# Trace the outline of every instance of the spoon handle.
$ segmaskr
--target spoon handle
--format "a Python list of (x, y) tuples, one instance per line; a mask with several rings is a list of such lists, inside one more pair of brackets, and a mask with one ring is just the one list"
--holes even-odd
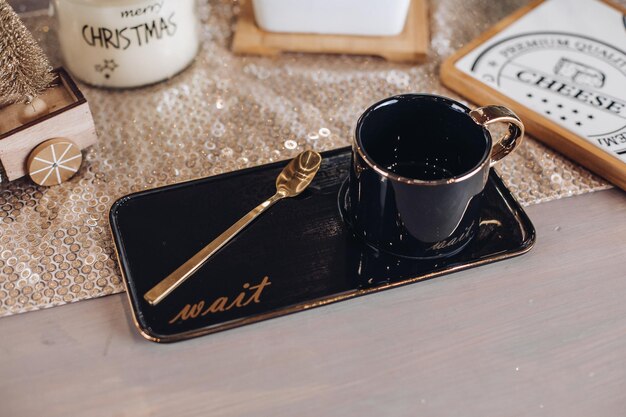
[(214, 254), (225, 245), (258, 216), (284, 197), (282, 193), (276, 193), (245, 215), (178, 268), (148, 291), (144, 294), (144, 299), (151, 305), (155, 306), (193, 274)]

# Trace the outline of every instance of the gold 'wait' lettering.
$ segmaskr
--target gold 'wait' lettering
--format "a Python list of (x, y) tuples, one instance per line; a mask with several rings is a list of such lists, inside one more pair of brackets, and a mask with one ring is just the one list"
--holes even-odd
[(221, 312), (228, 311), (234, 308), (239, 308), (244, 307), (252, 303), (260, 303), (263, 290), (272, 283), (266, 275), (259, 284), (252, 286), (248, 283), (243, 284), (244, 291), (241, 291), (231, 302), (228, 297), (222, 296), (215, 299), (205, 310), (206, 301), (202, 300), (194, 304), (187, 304), (167, 323), (172, 324), (178, 321), (185, 321), (189, 319), (194, 319), (198, 317)]

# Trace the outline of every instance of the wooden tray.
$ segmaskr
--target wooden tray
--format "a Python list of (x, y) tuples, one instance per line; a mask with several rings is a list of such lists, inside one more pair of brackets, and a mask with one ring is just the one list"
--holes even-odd
[(380, 56), (390, 61), (403, 62), (421, 62), (426, 61), (429, 43), (429, 22), (427, 6), (427, 0), (412, 0), (404, 30), (399, 35), (380, 37), (333, 35), (273, 33), (263, 31), (256, 25), (251, 2), (249, 0), (242, 4), (232, 45), (233, 52), (237, 54), (248, 54), (272, 56), (285, 52), (295, 52), (370, 55)]
[[(578, 2), (567, 0), (538, 0), (512, 14), (447, 59), (442, 65), (440, 73), (443, 84), (481, 105), (498, 103), (510, 107), (522, 118), (529, 133), (621, 188), (626, 190), (626, 103), (620, 118), (599, 126), (600, 118), (613, 117), (604, 111), (594, 109), (592, 104), (582, 102), (580, 98), (595, 94), (613, 98), (620, 95), (619, 102), (626, 102), (626, 67), (619, 73), (608, 60), (602, 63), (601, 54), (605, 51), (615, 57), (626, 61), (626, 52), (618, 48), (626, 46), (626, 33), (622, 16), (626, 12), (626, 8), (604, 1), (586, 0)], [(597, 37), (598, 31), (608, 30), (610, 26), (616, 35), (611, 44)], [(530, 83), (526, 92), (512, 84), (523, 82), (515, 79), (520, 77)], [(561, 84), (552, 84), (552, 90), (540, 87), (550, 85), (551, 80)], [(586, 55), (575, 48), (597, 52)], [(576, 89), (584, 90), (578, 97), (570, 97), (578, 93)], [(593, 12), (584, 12), (588, 7), (594, 7)], [(612, 109), (623, 108), (618, 103)], [(555, 92), (562, 84), (567, 86)], [(591, 126), (595, 117), (597, 126)], [(550, 61), (558, 58), (556, 65)], [(531, 82), (538, 82), (535, 89)]]
[(374, 250), (352, 235), (342, 220), (341, 209), (344, 202), (342, 187), (350, 166), (350, 148), (323, 153), (323, 165), (309, 188), (300, 196), (279, 202), (259, 218), (198, 270), (196, 274), (156, 306), (151, 306), (142, 298), (146, 291), (203, 247), (244, 214), (274, 192), (275, 179), (286, 161), (133, 194), (117, 201), (111, 208), (110, 219), (115, 245), (135, 324), (145, 338), (158, 342), (172, 342), (236, 327), (408, 284), (519, 255), (530, 250), (536, 238), (531, 221), (492, 170), (487, 184), (478, 234), (461, 253), (448, 258), (429, 261), (394, 257)]

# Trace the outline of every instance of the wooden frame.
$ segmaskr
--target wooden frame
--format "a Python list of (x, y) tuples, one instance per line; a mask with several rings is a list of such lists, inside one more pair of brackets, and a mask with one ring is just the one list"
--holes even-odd
[[(456, 63), (466, 55), (480, 46), (544, 2), (544, 0), (536, 0), (507, 17), (455, 53), (443, 62), (440, 71), (441, 82), (446, 86), (480, 105), (486, 105), (495, 103), (502, 104), (511, 108), (519, 115), (524, 122), (527, 131), (549, 146), (555, 149), (611, 182), (626, 191), (626, 164), (614, 156), (598, 148), (586, 140), (545, 117), (456, 68)], [(605, 3), (626, 15), (626, 7), (614, 4), (607, 0), (601, 0)]]
[[(72, 103), (55, 110), (37, 119), (12, 129), (0, 135), (0, 159), (7, 178), (10, 182), (27, 174), (26, 161), (31, 151), (43, 141), (56, 137), (62, 137), (71, 140), (81, 149), (94, 144), (97, 140), (95, 127), (89, 106), (84, 96), (65, 69), (59, 68), (53, 70), (56, 74), (55, 85), (64, 87), (71, 97)], [(8, 106), (0, 109), (0, 115), (5, 111), (9, 111)]]
[(427, 0), (412, 0), (404, 29), (398, 36), (360, 36), (278, 33), (267, 32), (260, 29), (256, 24), (251, 1), (249, 0), (242, 4), (231, 48), (235, 54), (248, 54), (274, 56), (284, 52), (297, 52), (343, 54), (370, 55), (380, 56), (390, 61), (405, 62), (422, 62), (426, 60), (429, 46), (429, 20), (427, 6)]

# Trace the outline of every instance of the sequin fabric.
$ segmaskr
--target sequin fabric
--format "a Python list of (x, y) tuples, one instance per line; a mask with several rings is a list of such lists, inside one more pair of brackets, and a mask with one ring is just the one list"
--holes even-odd
[[(85, 153), (85, 160), (79, 173), (67, 183), (51, 188), (38, 187), (26, 179), (0, 184), (0, 317), (124, 291), (108, 224), (108, 210), (116, 199), (128, 193), (293, 157), (304, 149), (327, 150), (348, 145), (358, 116), (373, 102), (390, 95), (408, 92), (426, 92), (461, 98), (441, 86), (437, 75), (440, 61), (527, 1), (519, 0), (496, 1), (460, 0), (431, 1), (431, 53), (428, 63), (421, 65), (398, 64), (371, 57), (289, 54), (274, 58), (233, 56), (229, 49), (239, 7), (237, 1), (217, 0), (200, 6), (203, 46), (194, 64), (173, 79), (150, 87), (127, 90), (102, 90), (79, 84), (90, 104), (99, 135), (99, 143)], [(610, 187), (604, 181), (529, 137), (520, 150), (500, 164), (497, 170), (523, 205), (533, 204)], [(56, 65), (61, 65), (52, 19), (44, 13), (24, 15), (25, 22)]]

